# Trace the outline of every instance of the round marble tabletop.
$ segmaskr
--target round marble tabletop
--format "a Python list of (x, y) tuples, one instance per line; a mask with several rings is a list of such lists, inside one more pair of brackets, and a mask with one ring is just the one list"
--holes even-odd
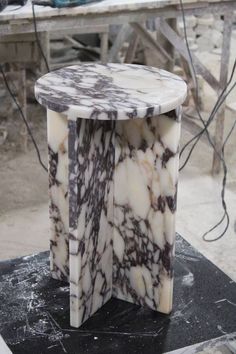
[(181, 105), (185, 99), (187, 92), (187, 87), (184, 81), (179, 77), (166, 71), (151, 67), (128, 64), (108, 64), (106, 65), (91, 63), (67, 67), (49, 73), (37, 80), (35, 87), (35, 95), (37, 100), (44, 106), (53, 111), (63, 113), (67, 115), (69, 119), (84, 118), (88, 119), (111, 120), (120, 120), (150, 117), (170, 111)]

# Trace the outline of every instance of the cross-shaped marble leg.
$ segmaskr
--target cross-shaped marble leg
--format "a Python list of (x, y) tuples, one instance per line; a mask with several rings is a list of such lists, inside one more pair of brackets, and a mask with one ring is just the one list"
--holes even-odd
[(68, 188), (68, 121), (66, 116), (47, 109), (47, 121), (48, 143), (49, 167), (49, 205), (50, 227), (50, 269), (52, 277), (60, 280), (69, 281), (69, 211)]
[(113, 212), (113, 194), (114, 148), (114, 122), (110, 121), (87, 120), (78, 118), (76, 122), (69, 120), (69, 228), (70, 278), (70, 307), (71, 325), (78, 327), (98, 309), (110, 299), (112, 295), (112, 234)]
[[(51, 253), (51, 268), (53, 276), (60, 279), (70, 279), (71, 313), (71, 325), (78, 327), (112, 296), (149, 307), (168, 314), (172, 307), (173, 269), (172, 265), (174, 250), (176, 198), (178, 171), (178, 148), (180, 132), (180, 107), (176, 110), (157, 117), (141, 119), (132, 119), (125, 121), (95, 121), (77, 118), (77, 121), (67, 121), (66, 116), (48, 111), (48, 122), (50, 162), (50, 192), (51, 202), (50, 213), (52, 222)], [(52, 129), (56, 116), (61, 125), (60, 135)], [(69, 145), (66, 144), (69, 129)], [(69, 155), (69, 179), (68, 176), (68, 153)], [(70, 239), (68, 248), (68, 234)]]
[(168, 314), (172, 310), (173, 276), (173, 265), (175, 230), (175, 218), (179, 159), (178, 154), (180, 131), (180, 109), (157, 117), (116, 122), (116, 140), (114, 186), (113, 268), (113, 296), (137, 304), (146, 305), (155, 310)]

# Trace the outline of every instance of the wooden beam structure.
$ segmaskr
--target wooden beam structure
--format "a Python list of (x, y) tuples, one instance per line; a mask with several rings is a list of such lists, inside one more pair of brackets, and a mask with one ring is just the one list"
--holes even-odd
[(127, 63), (132, 63), (135, 57), (135, 55), (139, 41), (139, 37), (137, 33), (135, 32), (133, 32), (130, 38), (129, 46), (128, 47), (125, 58), (124, 62)]
[(125, 24), (124, 26), (123, 24), (115, 40), (111, 49), (110, 50), (108, 57), (108, 61), (111, 62), (120, 62), (119, 53), (124, 43), (128, 38), (131, 35), (132, 31), (129, 24)]
[(131, 23), (131, 25), (134, 30), (146, 44), (146, 45), (150, 46), (150, 48), (154, 50), (160, 61), (165, 64), (168, 61), (166, 60), (171, 60), (170, 54), (157, 42), (141, 24), (137, 23)]
[[(158, 27), (162, 33), (182, 56), (186, 59), (191, 66), (191, 59), (189, 56), (186, 45), (182, 38), (176, 33), (164, 19), (160, 18), (157, 19)], [(216, 92), (220, 89), (221, 85), (220, 83), (208, 69), (201, 62), (197, 57), (196, 55), (192, 53), (191, 55), (193, 63), (192, 64), (194, 65), (196, 72), (202, 76), (207, 82)]]
[[(168, 49), (162, 45), (161, 41), (157, 41), (148, 33), (143, 25), (146, 20), (158, 18), (157, 23), (162, 34), (189, 64), (190, 58), (184, 40), (178, 35), (171, 21), (182, 16), (181, 8), (179, 0), (151, 0), (147, 1), (141, 0), (132, 1), (126, 0), (121, 1), (117, 0), (106, 0), (94, 4), (85, 6), (70, 8), (59, 9), (40, 6), (35, 6), (37, 25), (38, 32), (47, 32), (68, 31), (75, 29), (86, 32), (86, 28), (89, 29), (99, 26), (110, 25), (123, 25), (119, 34), (110, 52), (108, 57), (110, 61), (119, 61), (118, 53), (123, 43), (131, 34), (131, 25), (136, 34), (134, 43), (130, 43), (125, 62), (131, 62), (134, 55), (135, 49), (140, 38), (146, 42), (155, 52), (164, 64), (172, 59), (172, 55)], [(184, 0), (185, 15), (195, 15), (199, 16), (209, 14), (224, 16), (224, 29), (221, 61), (220, 80), (217, 79), (193, 53), (193, 59), (193, 63), (197, 71), (214, 90), (218, 95), (227, 81), (228, 68), (232, 25), (232, 15), (236, 9), (236, 0)], [(30, 5), (27, 5), (19, 11), (13, 11), (6, 9), (0, 15), (0, 36), (24, 33), (34, 33), (34, 24), (33, 20), (32, 9)], [(223, 106), (217, 117), (216, 124), (215, 141), (218, 151), (221, 151), (223, 141), (224, 121), (224, 108)], [(220, 171), (220, 161), (219, 156), (215, 153), (213, 161), (213, 172), (216, 173)], [(102, 39), (102, 62), (106, 62), (107, 36)]]

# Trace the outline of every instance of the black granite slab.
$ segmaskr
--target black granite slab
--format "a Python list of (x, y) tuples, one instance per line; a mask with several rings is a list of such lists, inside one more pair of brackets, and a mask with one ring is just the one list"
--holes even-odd
[(236, 283), (234, 282), (180, 237), (178, 235), (176, 246), (174, 298), (174, 308), (171, 315), (164, 315), (145, 308), (115, 299), (111, 300), (82, 326), (78, 329), (71, 328), (69, 324), (69, 289), (67, 284), (50, 278), (48, 259), (48, 252), (9, 261), (0, 262), (0, 332), (14, 354), (78, 354), (82, 353), (125, 354), (135, 353), (158, 354), (211, 339), (236, 330)]

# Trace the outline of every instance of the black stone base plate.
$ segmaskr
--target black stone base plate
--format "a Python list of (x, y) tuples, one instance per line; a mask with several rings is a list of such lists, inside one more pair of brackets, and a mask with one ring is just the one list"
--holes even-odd
[(174, 300), (174, 309), (170, 315), (165, 315), (120, 300), (112, 299), (83, 325), (78, 330), (69, 326), (69, 288), (67, 284), (54, 280), (50, 277), (49, 270), (48, 252), (7, 261), (0, 262), (0, 332), (14, 354), (81, 354), (85, 353), (108, 354), (158, 354), (187, 346), (221, 336), (223, 334), (236, 331), (236, 282), (234, 282), (180, 237), (178, 235), (176, 245)]

